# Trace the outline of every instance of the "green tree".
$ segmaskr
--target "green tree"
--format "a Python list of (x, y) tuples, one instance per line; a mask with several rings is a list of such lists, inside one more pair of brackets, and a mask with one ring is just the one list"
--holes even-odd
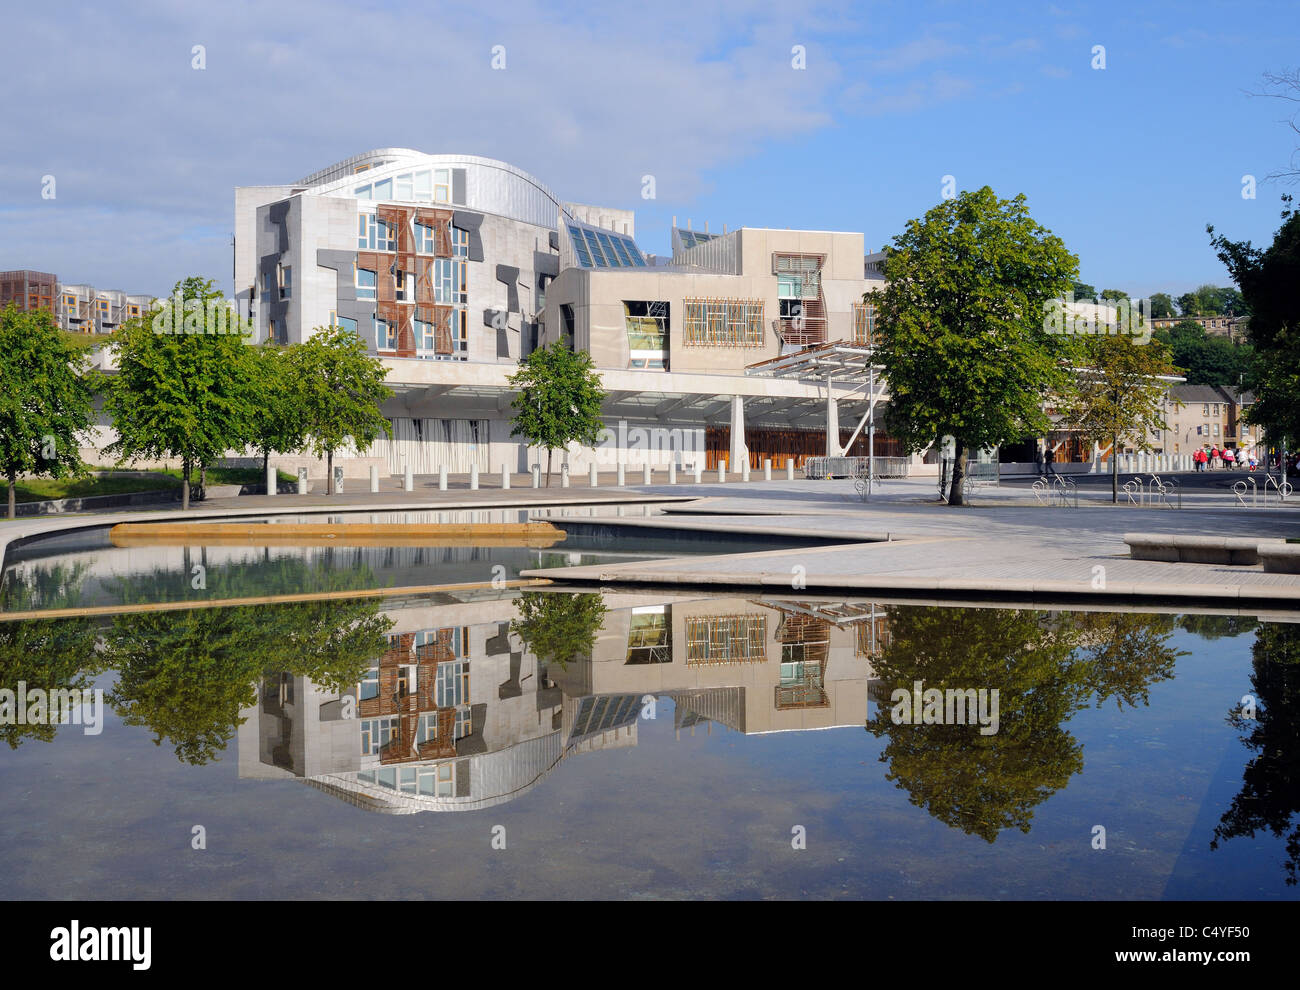
[(607, 610), (600, 595), (587, 593), (524, 592), (518, 602), (519, 618), (511, 621), (511, 631), (520, 636), (526, 646), (542, 663), (556, 663), (563, 668), (571, 661), (590, 659), (596, 636), (603, 623)]
[(1072, 284), (1072, 294), (1075, 302), (1096, 302), (1098, 294), (1094, 286), (1076, 280)]
[(0, 311), (0, 428), (0, 467), (8, 486), (8, 519), (16, 516), (16, 486), (18, 475), (45, 475), (56, 478), (84, 473), (84, 465), (79, 455), (79, 436), (93, 424), (93, 399), (99, 376), (89, 368), (85, 349), (72, 343), (46, 311), (21, 312), (12, 304)]
[[(48, 692), (62, 689), (86, 692), (93, 690), (93, 680), (105, 667), (95, 648), (99, 634), (93, 622), (85, 617), (0, 622), (0, 686), (16, 691), (21, 680), (29, 690), (39, 688)], [(13, 749), (30, 739), (51, 741), (57, 732), (58, 723), (51, 721), (34, 724), (0, 724), (0, 736)]]
[(262, 401), (251, 348), (246, 345), (252, 329), (227, 307), (223, 297), (212, 281), (193, 276), (176, 283), (172, 298), (161, 301), (161, 310), (122, 324), (109, 339), (119, 368), (107, 391), (104, 404), (119, 438), (106, 449), (123, 460), (176, 458), (182, 461), (182, 509), (189, 508), (191, 472), (196, 465), (201, 469), (231, 449), (243, 448), (250, 434), (254, 413)]
[(1284, 875), (1287, 886), (1295, 886), (1300, 879), (1300, 715), (1300, 629), (1287, 623), (1264, 623), (1259, 626), (1252, 649), (1251, 693), (1256, 700), (1254, 712), (1247, 712), (1240, 703), (1229, 710), (1227, 722), (1240, 733), (1241, 742), (1253, 753), (1244, 768), (1241, 788), (1215, 828), (1210, 848), (1216, 851), (1222, 842), (1241, 836), (1253, 837), (1261, 832), (1285, 839)]
[(882, 701), (865, 730), (888, 741), (879, 759), (888, 765), (887, 779), (908, 793), (910, 801), (944, 823), (992, 843), (1003, 829), (1030, 832), (1034, 809), (1083, 768), (1083, 748), (1064, 726), (1079, 709), (1114, 698), (1118, 706), (1146, 704), (1148, 684), (1170, 677), (1178, 654), (1166, 642), (1174, 626), (1170, 616), (1116, 615), (908, 606), (890, 610), (890, 639), (874, 668), (882, 683), (876, 695), (893, 700), (896, 690), (910, 693), (918, 680), (924, 688), (998, 691), (998, 731), (984, 735), (973, 725), (903, 723), (894, 718), (894, 709)]
[(258, 379), (258, 391), (262, 399), (254, 410), (249, 441), (263, 455), (263, 475), (268, 467), (270, 452), (287, 453), (301, 450), (307, 442), (303, 431), (298, 398), (297, 382), (291, 371), (289, 351), (269, 341), (253, 350), (253, 367)]
[(106, 699), (125, 724), (146, 726), (156, 734), (155, 745), (167, 739), (182, 762), (201, 765), (219, 756), (244, 720), (240, 712), (255, 703), (257, 682), (281, 671), (306, 678), (334, 692), (358, 682), (367, 666), (385, 650), (392, 621), (380, 613), (378, 600), (362, 599), (188, 610), (179, 612), (142, 612), (117, 615), (105, 637), (103, 661), (119, 671), (118, 681)]
[(1113, 289), (1106, 289), (1101, 292), (1100, 297), (1101, 301), (1117, 302), (1120, 300), (1130, 298), (1128, 293), (1123, 290)]
[(1169, 294), (1161, 292), (1152, 294), (1149, 299), (1151, 317), (1156, 319), (1171, 318), (1175, 315), (1174, 302)]
[(309, 340), (289, 347), (287, 365), (293, 384), (296, 421), (315, 456), (326, 458), (327, 494), (334, 495), (333, 460), (335, 452), (349, 443), (359, 452), (364, 451), (381, 435), (391, 436), (391, 424), (381, 413), (380, 405), (394, 394), (384, 383), (387, 373), (380, 360), (369, 355), (361, 338), (344, 327), (317, 327)]
[(606, 396), (589, 354), (585, 351), (574, 352), (562, 341), (532, 351), (517, 372), (507, 380), (518, 392), (511, 404), (515, 412), (511, 436), (522, 436), (529, 445), (544, 447), (547, 452), (546, 486), (550, 484), (553, 451), (575, 442), (585, 446), (594, 445), (603, 426), (600, 416), (601, 405)]
[(1152, 339), (1168, 346), (1172, 362), (1186, 378), (1189, 384), (1237, 385), (1252, 372), (1255, 353), (1251, 345), (1232, 341), (1225, 337), (1209, 335), (1201, 324), (1186, 318), (1170, 328), (1157, 331)]
[(1162, 414), (1168, 383), (1159, 378), (1175, 373), (1166, 345), (1154, 340), (1142, 345), (1132, 335), (1120, 333), (1084, 338), (1084, 355), (1075, 388), (1064, 406), (1064, 419), (1072, 425), (1086, 442), (1109, 442), (1111, 446), (1112, 502), (1118, 503), (1118, 455), (1121, 440), (1128, 440), (1137, 450), (1152, 450), (1151, 431), (1168, 429)]
[(920, 450), (950, 434), (956, 441), (957, 458), (948, 503), (961, 505), (968, 450), (1043, 432), (1050, 426), (1041, 401), (1048, 392), (1066, 396), (1072, 384), (1067, 360), (1074, 347), (1067, 336), (1047, 333), (1044, 302), (1062, 296), (1075, 281), (1078, 261), (1059, 239), (1030, 217), (1024, 195), (1001, 201), (988, 186), (939, 204), (897, 236), (886, 260), (887, 287), (878, 296), (882, 342), (878, 352), (890, 385), (891, 401), (885, 422), (910, 452)]
[(1300, 320), (1300, 294), (1295, 291), (1300, 282), (1300, 213), (1292, 209), (1290, 196), (1283, 196), (1282, 224), (1269, 247), (1255, 247), (1250, 241), (1236, 242), (1215, 234), (1213, 226), (1206, 227), (1215, 251), (1239, 287), (1250, 318), (1248, 335), (1258, 357), (1250, 382), (1258, 399), (1247, 415), (1250, 422), (1264, 426), (1273, 442), (1284, 443), (1293, 450), (1300, 435)]

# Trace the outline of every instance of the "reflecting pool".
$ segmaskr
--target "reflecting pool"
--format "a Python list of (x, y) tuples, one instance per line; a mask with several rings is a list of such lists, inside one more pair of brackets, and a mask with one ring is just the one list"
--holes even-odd
[[(1300, 845), (1300, 625), (1218, 616), (967, 608), (806, 599), (485, 591), (379, 599), (350, 599), (0, 622), (0, 733), (0, 849), (9, 865), (0, 881), (4, 898), (536, 897), (541, 898), (1295, 898)], [(89, 704), (60, 725), (48, 712), (63, 689)], [(928, 708), (926, 690), (960, 702)]]

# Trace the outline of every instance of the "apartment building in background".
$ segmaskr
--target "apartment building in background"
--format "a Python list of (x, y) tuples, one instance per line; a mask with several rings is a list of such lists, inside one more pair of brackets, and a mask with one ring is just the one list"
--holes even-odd
[(1241, 449), (1262, 448), (1265, 442), (1262, 428), (1245, 423), (1244, 412), (1255, 402), (1253, 393), (1230, 386), (1176, 384), (1170, 387), (1162, 416), (1169, 428), (1153, 440), (1158, 450), (1167, 454), (1190, 453), (1200, 449), (1213, 447)]
[(1218, 315), (1214, 316), (1164, 317), (1151, 319), (1153, 330), (1167, 330), (1186, 320), (1198, 323), (1208, 335), (1226, 337), (1233, 342), (1244, 342), (1250, 317)]
[(0, 272), (0, 309), (13, 302), (22, 311), (45, 310), (53, 316), (61, 329), (69, 332), (95, 334), (108, 334), (126, 320), (149, 313), (154, 297), (149, 295), (130, 295), (119, 290), (101, 290), (89, 285), (60, 283), (55, 274), (24, 270)]

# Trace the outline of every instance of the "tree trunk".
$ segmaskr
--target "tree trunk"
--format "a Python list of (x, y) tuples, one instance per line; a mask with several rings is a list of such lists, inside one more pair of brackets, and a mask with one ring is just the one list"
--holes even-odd
[(205, 500), (206, 498), (206, 462), (200, 463), (200, 484), (199, 486)]
[(188, 458), (184, 458), (182, 468), (182, 510), (185, 511), (189, 509), (190, 491), (190, 479), (191, 463)]
[(8, 484), (8, 509), (7, 516), (10, 520), (16, 518), (16, 473), (11, 473), (7, 476)]
[(335, 494), (334, 489), (334, 480), (332, 467), (333, 455), (332, 450), (327, 451), (327, 495), (332, 496)]
[(949, 492), (948, 505), (953, 506), (964, 506), (964, 482), (967, 468), (968, 452), (965, 442), (959, 438), (955, 438), (955, 458)]
[(547, 452), (546, 486), (549, 490), (551, 478), (553, 449), (548, 447)]

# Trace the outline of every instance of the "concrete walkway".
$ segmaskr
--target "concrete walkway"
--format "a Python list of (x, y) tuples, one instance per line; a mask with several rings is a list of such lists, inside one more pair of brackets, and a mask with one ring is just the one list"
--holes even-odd
[[(717, 528), (820, 529), (845, 536), (846, 546), (529, 571), (524, 576), (546, 576), (565, 583), (659, 584), (838, 593), (903, 592), (993, 597), (1032, 601), (1131, 600), (1202, 602), (1253, 608), (1260, 603), (1300, 608), (1300, 575), (1265, 573), (1261, 568), (1130, 560), (1122, 537), (1125, 532), (1141, 532), (1300, 538), (1300, 516), (1291, 505), (1266, 509), (1233, 508), (1231, 494), (1178, 510), (1081, 500), (1078, 509), (1025, 504), (1023, 491), (992, 489), (977, 496), (973, 506), (949, 507), (936, 503), (933, 482), (910, 480), (887, 483), (865, 504), (848, 481), (782, 483), (707, 492), (714, 497), (665, 509), (672, 515), (715, 514)], [(887, 542), (847, 542), (886, 534)]]

